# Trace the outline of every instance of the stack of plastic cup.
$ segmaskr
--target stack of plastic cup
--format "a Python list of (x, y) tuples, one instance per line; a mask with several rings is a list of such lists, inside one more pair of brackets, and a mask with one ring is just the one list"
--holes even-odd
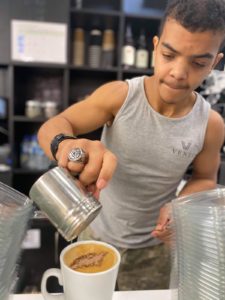
[(173, 256), (173, 270), (171, 278), (173, 292), (173, 299), (186, 300), (225, 300), (225, 189), (222, 188), (198, 193), (176, 199), (172, 201), (173, 223), (174, 233)]
[(33, 208), (32, 201), (24, 195), (4, 184), (0, 182), (0, 299), (4, 300), (8, 299), (9, 295), (12, 290), (15, 283), (17, 262), (20, 252), (21, 246), (27, 227), (28, 221), (32, 214)]

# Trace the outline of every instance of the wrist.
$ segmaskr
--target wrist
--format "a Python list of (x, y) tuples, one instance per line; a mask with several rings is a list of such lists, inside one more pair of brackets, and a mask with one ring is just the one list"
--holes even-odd
[(71, 139), (77, 139), (77, 137), (72, 135), (66, 135), (62, 133), (58, 134), (52, 139), (50, 146), (50, 149), (53, 157), (57, 162), (56, 155), (57, 154), (60, 143), (64, 141), (64, 140)]

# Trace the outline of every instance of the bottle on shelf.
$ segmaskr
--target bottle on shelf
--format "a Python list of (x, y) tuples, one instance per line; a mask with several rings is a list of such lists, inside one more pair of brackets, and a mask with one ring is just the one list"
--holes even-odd
[(136, 68), (140, 68), (144, 69), (148, 68), (149, 62), (149, 53), (146, 40), (146, 36), (144, 30), (141, 30), (141, 32), (138, 40), (138, 44), (136, 52), (136, 56), (135, 65)]
[(28, 169), (35, 170), (39, 168), (40, 166), (37, 164), (39, 163), (38, 156), (38, 152), (37, 150), (38, 144), (36, 135), (33, 134), (32, 136), (31, 134), (30, 149), (29, 155), (30, 153), (29, 160)]
[(112, 67), (114, 63), (115, 45), (115, 35), (113, 30), (111, 29), (105, 29), (103, 35), (102, 54), (102, 67)]
[(124, 41), (124, 45), (122, 49), (122, 64), (124, 68), (129, 68), (134, 67), (135, 63), (135, 60), (136, 50), (134, 41), (132, 31), (130, 24), (128, 24), (126, 28), (125, 38)]
[(0, 118), (4, 119), (7, 118), (7, 101), (5, 97), (1, 97), (0, 95)]
[(102, 33), (101, 31), (97, 29), (93, 29), (90, 33), (90, 42), (88, 50), (88, 65), (95, 68), (100, 67), (101, 63), (101, 56), (102, 48), (101, 50), (102, 44)]
[(74, 3), (74, 7), (77, 9), (82, 9), (83, 7), (83, 0), (75, 0)]
[(29, 166), (30, 147), (30, 136), (26, 134), (25, 134), (21, 143), (20, 148), (21, 148), (20, 151), (20, 164), (22, 168), (28, 168)]
[(84, 36), (85, 34), (83, 29), (81, 28), (75, 28), (73, 34), (72, 49), (73, 53), (72, 58), (72, 64), (75, 66), (82, 66), (84, 65), (85, 49), (85, 40)]
[(37, 136), (36, 134), (28, 135), (30, 134), (25, 134), (21, 143), (20, 162), (21, 167), (26, 169), (33, 170), (43, 170), (48, 168), (50, 164), (50, 161), (43, 151), (40, 147), (37, 140)]
[(154, 50), (152, 50), (151, 55), (150, 68), (154, 68), (154, 64), (155, 54)]

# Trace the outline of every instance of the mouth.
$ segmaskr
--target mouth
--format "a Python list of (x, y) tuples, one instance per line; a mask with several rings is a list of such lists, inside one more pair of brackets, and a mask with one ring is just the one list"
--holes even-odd
[(187, 86), (181, 85), (176, 85), (169, 83), (163, 81), (162, 83), (171, 89), (176, 90), (183, 90), (187, 89)]

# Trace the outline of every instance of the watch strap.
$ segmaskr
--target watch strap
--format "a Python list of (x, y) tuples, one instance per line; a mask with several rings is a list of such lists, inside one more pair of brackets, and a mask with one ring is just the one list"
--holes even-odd
[(57, 162), (56, 155), (58, 150), (59, 144), (63, 141), (67, 139), (77, 139), (77, 137), (75, 136), (70, 135), (66, 135), (62, 133), (61, 133), (57, 135), (53, 138), (51, 143), (50, 146), (51, 151), (52, 155)]

